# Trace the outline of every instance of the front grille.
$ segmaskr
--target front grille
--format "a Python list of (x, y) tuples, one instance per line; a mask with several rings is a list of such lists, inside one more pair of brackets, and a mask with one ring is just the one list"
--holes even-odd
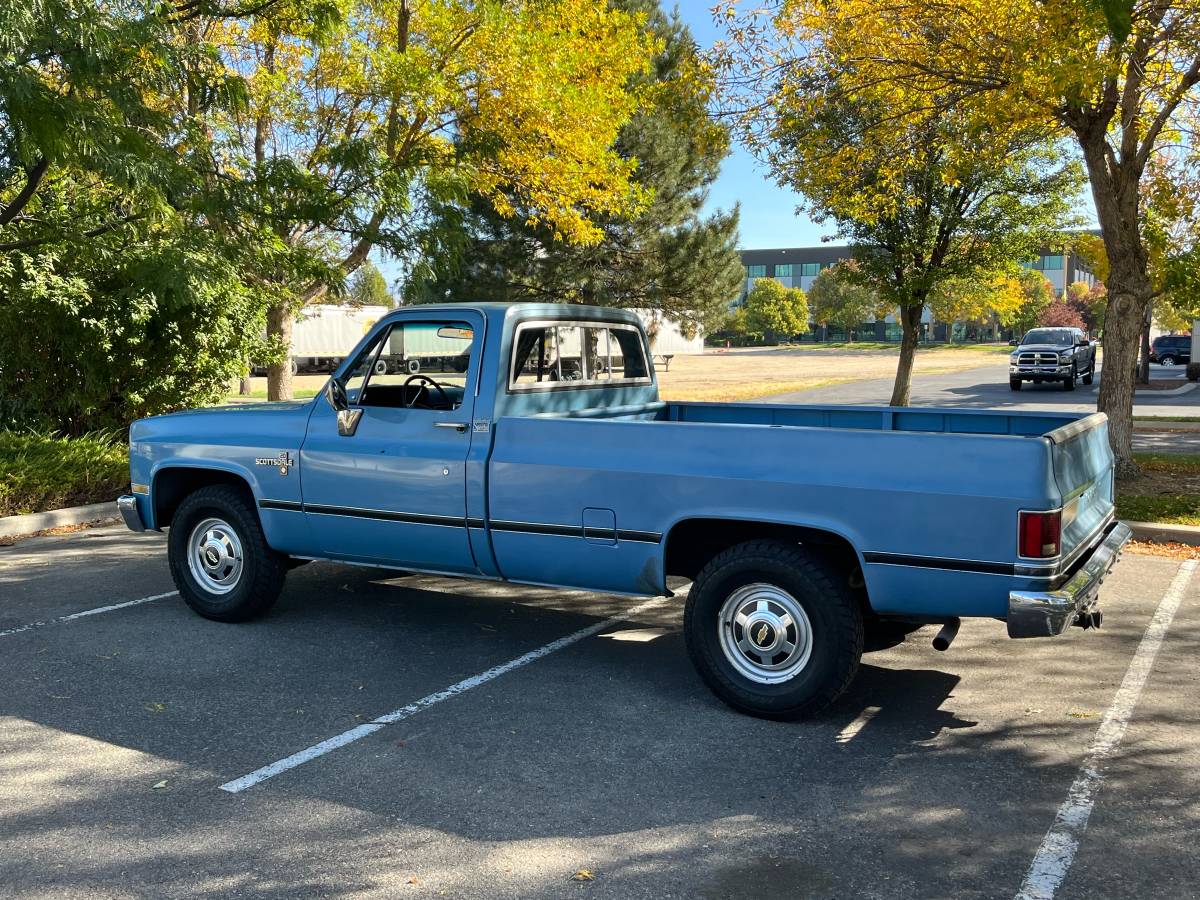
[(1059, 361), (1058, 353), (1047, 351), (1028, 351), (1019, 353), (1019, 365), (1057, 365)]

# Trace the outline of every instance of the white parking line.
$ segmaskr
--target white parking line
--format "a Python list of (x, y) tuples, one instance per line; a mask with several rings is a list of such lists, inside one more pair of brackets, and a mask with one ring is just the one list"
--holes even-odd
[(657, 598), (630, 608), (620, 615), (584, 628), (420, 699), (415, 702), (323, 741), (220, 786), (221, 790), (237, 794), (266, 780), (376, 732), (389, 725), (406, 719), (429, 707), (470, 690), (616, 625), (628, 621), (630, 617), (667, 602), (668, 598)]
[(1121, 684), (1099, 727), (1079, 774), (1069, 789), (1067, 798), (1060, 807), (1054, 822), (1044, 838), (1017, 895), (1015, 900), (1051, 900), (1065, 879), (1078, 849), (1080, 837), (1085, 830), (1103, 777), (1102, 766), (1120, 745), (1129, 721), (1151, 672), (1157, 655), (1199, 561), (1187, 560), (1181, 565), (1154, 614), (1131, 661)]
[(178, 595), (178, 590), (106, 606), (58, 617), (53, 619), (30, 623), (0, 632), (0, 637), (5, 637), (52, 625), (62, 624), (82, 618), (136, 606)]

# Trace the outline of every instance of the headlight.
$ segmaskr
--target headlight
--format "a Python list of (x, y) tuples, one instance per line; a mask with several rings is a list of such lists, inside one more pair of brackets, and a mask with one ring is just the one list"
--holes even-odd
[(1014, 352), (1010, 354), (1010, 363), (1015, 364), (1019, 362), (1019, 352)]
[(1066, 351), (1059, 354), (1059, 360), (1060, 364), (1066, 364), (1071, 362), (1072, 358), (1072, 352)]

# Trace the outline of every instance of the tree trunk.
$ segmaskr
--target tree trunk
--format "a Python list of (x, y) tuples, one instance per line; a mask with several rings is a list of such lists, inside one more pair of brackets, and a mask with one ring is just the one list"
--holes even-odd
[(1150, 334), (1153, 318), (1153, 302), (1146, 306), (1141, 334), (1140, 353), (1140, 361), (1138, 373), (1138, 383), (1149, 386), (1150, 380)]
[(251, 376), (248, 374), (239, 378), (238, 394), (242, 396), (246, 396), (252, 393), (252, 389)]
[(899, 359), (890, 406), (909, 406), (909, 401), (912, 371), (920, 335), (922, 313), (924, 308), (923, 304), (904, 305), (898, 310), (902, 328), (902, 338)]
[(292, 337), (295, 317), (288, 302), (280, 302), (270, 307), (267, 316), (267, 339), (286, 347), (286, 352), (282, 360), (271, 364), (268, 369), (268, 400), (291, 400), (293, 395), (292, 374)]
[(1137, 468), (1132, 460), (1133, 404), (1135, 375), (1138, 361), (1139, 341), (1143, 321), (1142, 303), (1127, 287), (1114, 285), (1109, 294), (1103, 341), (1103, 370), (1097, 408), (1109, 416), (1109, 438), (1116, 460), (1117, 475), (1122, 476), (1136, 474)]

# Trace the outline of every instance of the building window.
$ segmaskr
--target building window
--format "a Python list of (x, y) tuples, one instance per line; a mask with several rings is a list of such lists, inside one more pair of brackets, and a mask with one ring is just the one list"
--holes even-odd
[(781, 277), (791, 277), (793, 268), (792, 264), (776, 264), (774, 267), (774, 276), (778, 278)]
[(819, 274), (820, 270), (820, 263), (804, 263), (801, 267), (801, 272), (802, 276), (814, 276)]
[(1055, 271), (1064, 269), (1064, 258), (1060, 255), (1048, 255), (1041, 258), (1041, 269), (1045, 271)]
[(766, 277), (766, 265), (748, 265), (746, 268), (748, 278)]

